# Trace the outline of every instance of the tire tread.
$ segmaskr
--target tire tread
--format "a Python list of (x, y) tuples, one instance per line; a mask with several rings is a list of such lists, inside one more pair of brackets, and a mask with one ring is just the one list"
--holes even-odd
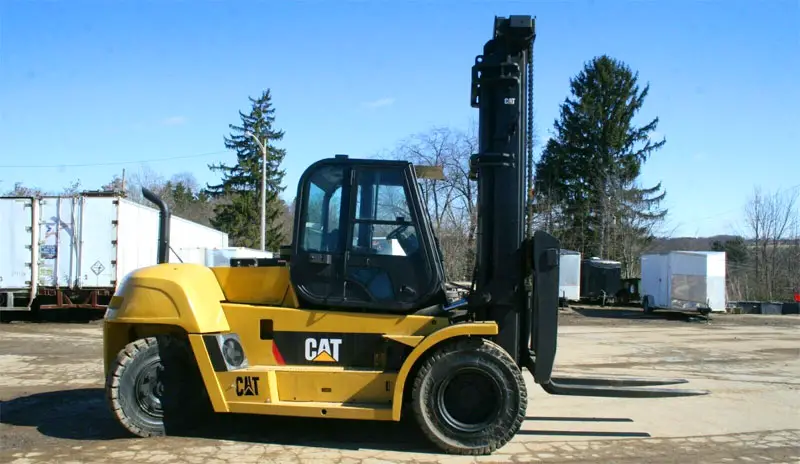
[(158, 341), (156, 337), (146, 337), (148, 338), (139, 339), (129, 343), (120, 351), (110, 369), (110, 374), (107, 379), (106, 384), (106, 392), (107, 400), (110, 404), (112, 410), (118, 421), (129, 431), (135, 435), (143, 438), (163, 435), (163, 428), (161, 432), (143, 429), (134, 424), (125, 413), (119, 397), (119, 389), (121, 385), (121, 377), (125, 369), (139, 353), (150, 347), (157, 345)]
[[(468, 337), (457, 339), (445, 344), (434, 351), (423, 362), (414, 380), (412, 397), (413, 411), (426, 437), (439, 448), (449, 454), (468, 455), (486, 455), (492, 453), (506, 444), (513, 438), (521, 427), (526, 414), (528, 399), (528, 393), (521, 371), (513, 359), (502, 347), (491, 341), (481, 337)], [(511, 426), (500, 433), (488, 439), (485, 445), (476, 447), (472, 446), (455, 446), (449, 441), (443, 440), (425, 418), (421, 406), (425, 401), (419, 396), (426, 378), (438, 361), (446, 356), (459, 352), (469, 352), (478, 351), (491, 356), (500, 362), (513, 373), (515, 380), (515, 385), (503, 384), (506, 389), (517, 388), (519, 397), (518, 410), (514, 412), (515, 419)]]
[[(109, 375), (105, 383), (106, 399), (112, 412), (120, 424), (131, 433), (142, 438), (167, 435), (169, 430), (174, 427), (192, 426), (195, 419), (201, 419), (212, 410), (187, 340), (173, 335), (156, 335), (135, 340), (127, 344), (117, 355), (109, 370)], [(171, 414), (166, 408), (160, 425), (155, 427), (144, 427), (126, 413), (124, 401), (120, 396), (120, 390), (123, 384), (123, 375), (133, 361), (144, 352), (151, 349), (156, 349), (163, 365), (165, 361), (169, 367), (165, 367), (167, 371), (178, 368), (180, 372), (183, 395), (177, 396), (177, 392), (170, 392), (171, 387), (166, 387), (165, 395), (171, 396), (180, 402), (193, 401), (188, 410), (183, 408), (177, 415)]]

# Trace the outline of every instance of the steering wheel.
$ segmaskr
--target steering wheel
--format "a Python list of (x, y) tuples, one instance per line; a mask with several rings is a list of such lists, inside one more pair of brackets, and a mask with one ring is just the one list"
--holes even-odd
[(402, 234), (411, 226), (407, 225), (401, 225), (389, 233), (386, 237), (387, 240), (396, 239), (405, 253), (409, 255), (417, 252), (419, 245), (418, 239), (414, 233), (406, 235)]
[(393, 230), (388, 234), (386, 235), (386, 239), (389, 240), (396, 239), (402, 243), (403, 239), (400, 235), (403, 232), (408, 229), (408, 225), (403, 224), (405, 225), (401, 225)]

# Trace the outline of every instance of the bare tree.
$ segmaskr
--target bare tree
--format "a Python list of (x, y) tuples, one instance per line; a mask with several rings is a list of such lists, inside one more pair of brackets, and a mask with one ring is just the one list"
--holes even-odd
[(25, 186), (22, 182), (15, 182), (13, 188), (3, 193), (3, 196), (30, 197), (36, 197), (46, 194), (42, 189), (35, 187), (29, 187)]
[(800, 283), (800, 252), (800, 211), (797, 188), (789, 190), (766, 193), (757, 186), (745, 207), (744, 222), (752, 243), (752, 252), (753, 256), (749, 289), (754, 298), (768, 300), (789, 298)]
[(130, 181), (126, 181), (126, 188), (125, 195), (131, 200), (143, 204), (150, 204), (143, 196), (141, 190), (144, 187), (159, 194), (165, 182), (163, 177), (147, 165), (142, 165), (138, 171), (131, 174)]
[[(449, 129), (443, 128), (434, 128), (430, 132), (417, 134), (410, 137), (401, 142), (391, 155), (393, 158), (407, 160), (418, 165), (444, 166), (449, 155), (448, 151), (453, 135)], [(422, 201), (428, 205), (434, 227), (438, 230), (442, 225), (453, 198), (453, 189), (450, 182), (442, 182), (430, 179), (420, 179), (420, 189), (422, 196)]]
[(123, 192), (126, 186), (124, 185), (123, 178), (115, 174), (110, 182), (101, 186), (101, 190), (108, 192)]
[(470, 156), (477, 151), (477, 140), (474, 130), (462, 131), (444, 127), (435, 127), (427, 132), (416, 134), (401, 141), (388, 157), (406, 160), (418, 165), (428, 165), (442, 167), (445, 180), (420, 179), (419, 183), (422, 200), (427, 206), (432, 224), (437, 235), (445, 260), (445, 268), (450, 280), (469, 280), (474, 259), (474, 240), (476, 225), (476, 184), (469, 179), (469, 164)]
[(49, 191), (36, 187), (29, 187), (20, 182), (15, 182), (13, 189), (7, 191), (2, 193), (2, 196), (31, 197), (52, 196), (57, 196), (61, 195), (66, 196), (70, 196), (75, 195), (81, 192), (81, 182), (78, 178), (78, 180), (71, 181), (59, 191)]
[[(125, 184), (125, 196), (132, 201), (151, 207), (155, 206), (142, 196), (142, 187), (147, 188), (163, 199), (175, 216), (204, 225), (210, 226), (210, 220), (213, 215), (213, 208), (216, 203), (226, 201), (224, 197), (213, 199), (209, 198), (203, 193), (200, 184), (191, 172), (182, 172), (172, 175), (168, 180), (148, 166), (143, 165), (140, 169), (132, 174)], [(113, 188), (120, 179), (116, 176), (108, 186)]]
[(81, 191), (81, 182), (79, 178), (78, 180), (72, 181), (63, 189), (61, 195), (67, 196), (71, 196), (78, 195)]

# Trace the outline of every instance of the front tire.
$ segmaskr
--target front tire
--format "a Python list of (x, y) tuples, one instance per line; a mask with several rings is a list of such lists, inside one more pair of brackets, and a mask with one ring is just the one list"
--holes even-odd
[(130, 343), (121, 350), (111, 368), (106, 384), (107, 399), (118, 422), (129, 432), (140, 437), (162, 436), (176, 432), (200, 418), (202, 414), (209, 411), (210, 407), (200, 375), (186, 340), (166, 335), (140, 339)]
[(527, 410), (527, 391), (521, 371), (512, 358), (497, 344), (479, 337), (473, 337), (446, 344), (434, 352), (422, 365), (415, 379), (412, 395), (413, 409), (417, 420), (428, 439), (445, 452), (453, 454), (470, 455), (490, 454), (510, 441), (520, 428)]

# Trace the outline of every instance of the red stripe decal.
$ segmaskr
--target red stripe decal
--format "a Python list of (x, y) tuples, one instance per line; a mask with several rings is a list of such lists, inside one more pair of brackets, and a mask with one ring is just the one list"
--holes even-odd
[(274, 340), (273, 339), (272, 348), (272, 352), (276, 362), (279, 365), (285, 365), (285, 362)]

